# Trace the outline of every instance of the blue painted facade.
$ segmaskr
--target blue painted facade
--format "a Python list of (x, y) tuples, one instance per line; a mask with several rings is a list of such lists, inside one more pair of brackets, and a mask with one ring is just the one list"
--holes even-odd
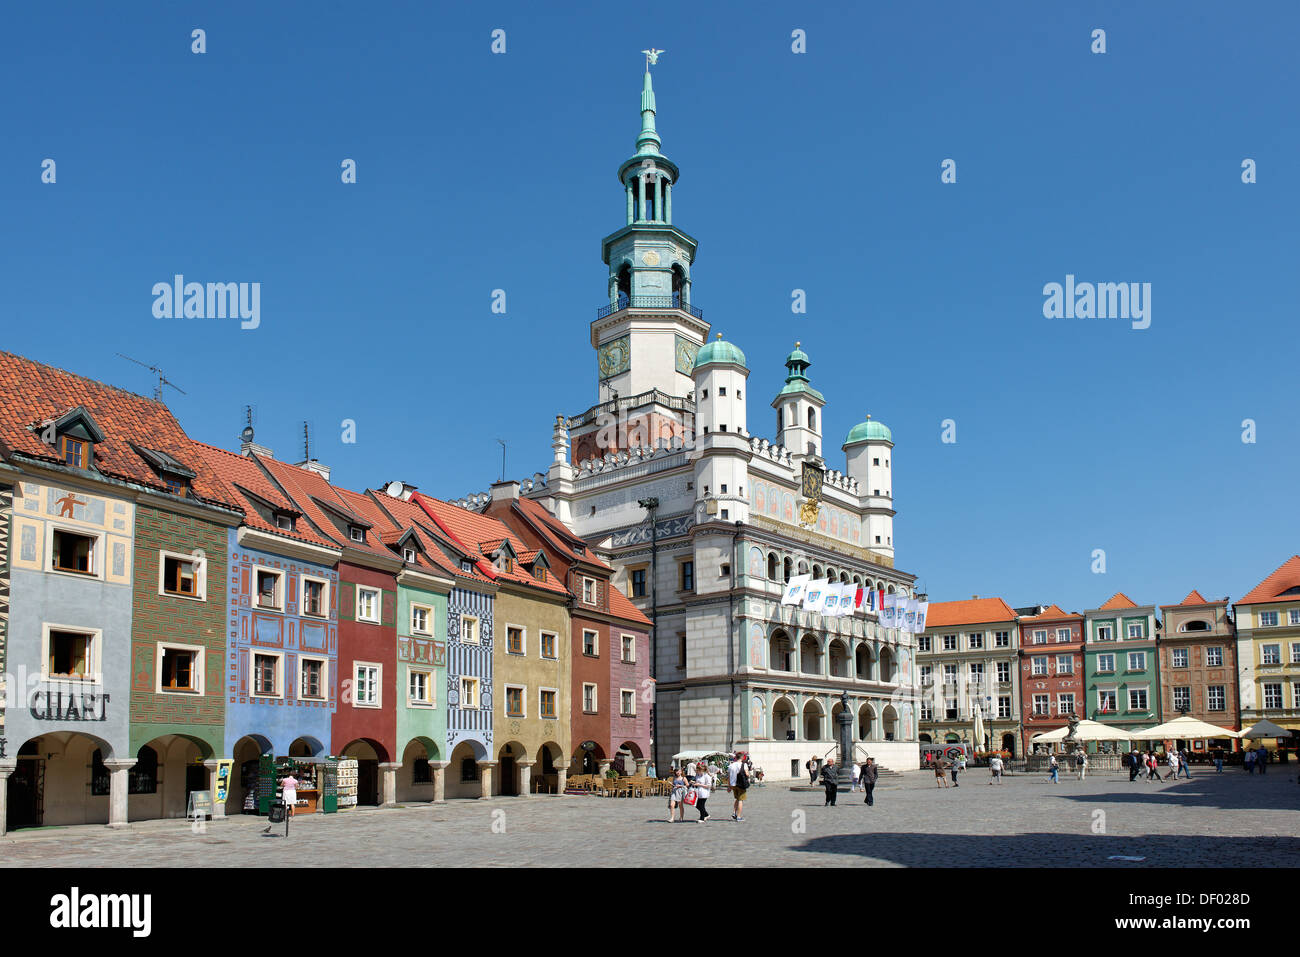
[[(226, 753), (232, 755), (239, 739), (251, 735), (277, 755), (287, 755), (292, 742), (304, 738), (314, 755), (332, 754), (331, 725), (338, 701), (338, 574), (333, 568), (240, 546), (236, 529), (229, 532), (227, 701), (226, 706)], [(260, 650), (281, 656), (279, 696), (254, 695), (252, 656)], [(302, 614), (300, 606), (303, 575), (327, 581), (328, 615), (319, 617)], [(260, 568), (283, 573), (280, 610), (256, 606), (256, 573)], [(325, 659), (326, 665), (321, 700), (303, 698), (299, 666), (302, 656)]]
[[(469, 742), (473, 745), (474, 755), (477, 760), (490, 760), (493, 753), (492, 718), (494, 697), (493, 688), (493, 626), (494, 594), (473, 591), (462, 587), (454, 587), (449, 595), (447, 629), (447, 754), (451, 754), (459, 744)], [(477, 677), (480, 681), (480, 696), (477, 709), (461, 708), (461, 676)], [(462, 615), (478, 618), (479, 642), (467, 644), (461, 640)]]

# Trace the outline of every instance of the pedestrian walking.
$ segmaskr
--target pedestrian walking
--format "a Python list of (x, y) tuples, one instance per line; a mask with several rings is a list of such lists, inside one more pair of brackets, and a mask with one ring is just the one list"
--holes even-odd
[(1269, 753), (1265, 746), (1261, 745), (1258, 749), (1257, 753), (1256, 764), (1261, 775), (1265, 774), (1269, 760)]
[(1191, 778), (1189, 766), (1189, 758), (1188, 753), (1184, 750), (1180, 749), (1178, 753), (1179, 759), (1179, 773), (1189, 779)]
[(1081, 747), (1076, 753), (1075, 757), (1076, 775), (1076, 779), (1080, 781), (1084, 780), (1086, 773), (1087, 759), (1084, 751)]
[(962, 758), (958, 757), (952, 760), (950, 770), (952, 783), (954, 787), (959, 787), (958, 778), (959, 771), (962, 769)]
[(1220, 749), (1216, 748), (1213, 753), (1214, 761), (1216, 768), (1216, 773), (1221, 774), (1223, 770), (1223, 766), (1224, 752)]
[(1049, 758), (1049, 768), (1050, 780), (1054, 783), (1059, 783), (1059, 763), (1055, 754), (1051, 754)]
[(818, 772), (816, 755), (813, 755), (806, 764), (805, 768), (810, 777), (810, 786), (816, 783)]
[(996, 784), (1001, 785), (1004, 766), (1003, 760), (998, 754), (994, 754), (990, 759), (990, 764), (991, 776), (990, 785)]
[(729, 789), (733, 798), (733, 808), (732, 821), (743, 822), (743, 805), (749, 785), (749, 781), (745, 766), (743, 753), (738, 753), (735, 759), (728, 766)]
[(859, 765), (855, 762), (851, 766), (852, 783), (851, 790), (855, 793), (859, 788), (861, 777), (861, 770)]
[(1250, 774), (1254, 774), (1254, 764), (1257, 756), (1255, 750), (1245, 750), (1243, 757), (1243, 766), (1246, 773)]
[(824, 806), (836, 806), (839, 770), (835, 765), (834, 758), (829, 758), (821, 770), (821, 782), (824, 789), (826, 800)]
[(684, 773), (681, 768), (673, 768), (672, 788), (669, 803), (669, 823), (684, 821), (684, 801), (687, 788), (687, 783)]
[(707, 810), (707, 801), (714, 785), (714, 778), (706, 765), (702, 762), (698, 765), (695, 781), (695, 788), (697, 797), (696, 807), (699, 812), (698, 822), (707, 822), (710, 818)]
[(1125, 762), (1128, 766), (1130, 775), (1129, 780), (1131, 784), (1135, 780), (1142, 769), (1141, 758), (1136, 748), (1133, 748), (1130, 753), (1126, 755)]
[(878, 770), (872, 758), (868, 757), (861, 771), (861, 782), (866, 795), (865, 798), (865, 804), (869, 806), (874, 806), (873, 792), (878, 778)]
[(1159, 768), (1158, 760), (1154, 752), (1148, 752), (1146, 756), (1147, 774), (1147, 781), (1159, 780), (1158, 766)]
[(1177, 774), (1179, 763), (1178, 755), (1176, 751), (1169, 751), (1166, 756), (1166, 762), (1168, 769), (1168, 773), (1161, 779), (1165, 781), (1175, 778)]
[(944, 776), (944, 763), (941, 759), (935, 758), (933, 764), (936, 781), (936, 787), (947, 787), (948, 784)]

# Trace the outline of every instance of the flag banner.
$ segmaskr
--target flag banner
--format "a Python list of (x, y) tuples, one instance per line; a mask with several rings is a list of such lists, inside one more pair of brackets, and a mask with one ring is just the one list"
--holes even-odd
[(908, 598), (904, 600), (903, 623), (900, 629), (908, 633), (915, 633), (915, 628), (917, 601), (913, 598)]
[(843, 587), (840, 583), (831, 582), (827, 588), (824, 606), (823, 615), (827, 617), (838, 617), (841, 613), (840, 609)]
[(856, 587), (855, 594), (854, 605), (855, 609), (864, 609), (864, 589), (861, 587)]
[(810, 579), (810, 575), (798, 575), (792, 577), (786, 586), (781, 605), (798, 605), (802, 603), (807, 585)]
[(917, 604), (916, 629), (915, 634), (920, 634), (924, 632), (926, 628), (926, 618), (928, 613), (929, 601), (922, 601)]
[(856, 586), (850, 583), (846, 583), (841, 586), (839, 605), (839, 615), (844, 616), (851, 616), (854, 612), (856, 601), (856, 596), (857, 590)]
[(897, 596), (893, 594), (884, 595), (882, 606), (880, 620), (881, 625), (887, 628), (893, 628), (897, 626), (895, 621)]
[(813, 612), (821, 612), (825, 596), (825, 589), (828, 584), (827, 580), (809, 581), (805, 590), (803, 601), (803, 610)]

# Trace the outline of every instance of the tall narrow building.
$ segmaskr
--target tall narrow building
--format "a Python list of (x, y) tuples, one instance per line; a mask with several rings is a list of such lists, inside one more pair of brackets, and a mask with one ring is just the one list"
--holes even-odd
[[(681, 171), (663, 152), (649, 64), (640, 97), (641, 121), (633, 154), (618, 167), (621, 226), (601, 241), (608, 286), (589, 332), (598, 374), (597, 401), (583, 412), (555, 417), (550, 468), (523, 483), (522, 493), (555, 514), (614, 569), (614, 581), (652, 622), (653, 758), (661, 773), (679, 751), (747, 750), (770, 778), (798, 777), (810, 755), (822, 759), (836, 750), (836, 718), (848, 702), (857, 759), (869, 752), (886, 768), (915, 768), (918, 763), (914, 636), (880, 626), (874, 610), (835, 617), (781, 603), (787, 582), (800, 575), (875, 592), (912, 596), (915, 577), (894, 567), (892, 463), (893, 433), (870, 416), (851, 430), (843, 444), (844, 471), (830, 466), (823, 445), (823, 413), (827, 400), (811, 383), (812, 359), (799, 343), (785, 360), (787, 381), (771, 403), (778, 418), (772, 439), (750, 432), (748, 359), (740, 347), (712, 333), (694, 294), (695, 240), (677, 224), (673, 198)], [(475, 493), (457, 503), (477, 511), (488, 507), (490, 495)]]

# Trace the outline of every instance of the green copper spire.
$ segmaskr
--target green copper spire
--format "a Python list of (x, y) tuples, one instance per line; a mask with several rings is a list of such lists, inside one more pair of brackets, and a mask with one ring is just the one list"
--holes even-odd
[(647, 63), (641, 98), (642, 128), (636, 142), (637, 155), (646, 155), (659, 156), (661, 141), (656, 130), (655, 119), (656, 107), (651, 75), (648, 61)]

